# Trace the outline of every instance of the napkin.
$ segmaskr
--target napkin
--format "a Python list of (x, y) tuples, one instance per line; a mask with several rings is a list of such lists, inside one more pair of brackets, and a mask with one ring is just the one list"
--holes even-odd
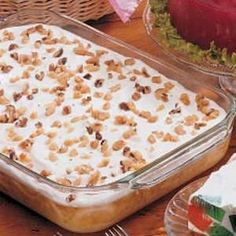
[(142, 0), (109, 0), (110, 2), (110, 3), (118, 15), (125, 24), (130, 18), (133, 13), (138, 6), (141, 1)]

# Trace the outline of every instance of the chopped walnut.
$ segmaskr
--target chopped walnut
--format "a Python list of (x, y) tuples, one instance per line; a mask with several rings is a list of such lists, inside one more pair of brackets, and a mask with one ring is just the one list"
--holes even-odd
[(9, 73), (13, 68), (14, 67), (10, 65), (0, 64), (0, 72), (7, 73)]
[(20, 47), (16, 44), (13, 43), (9, 45), (8, 50), (9, 51), (11, 51)]
[(95, 136), (96, 140), (102, 140), (102, 136), (100, 132), (98, 131), (96, 131)]
[(28, 120), (26, 117), (21, 117), (16, 121), (15, 126), (18, 127), (22, 127), (20, 128), (25, 127), (26, 127)]
[(168, 102), (169, 101), (168, 96), (167, 90), (164, 88), (160, 88), (155, 91), (155, 96), (157, 100), (161, 100), (165, 102)]
[(131, 128), (131, 129), (128, 130), (124, 132), (122, 136), (123, 136), (124, 139), (128, 139), (137, 134), (137, 133), (136, 129)]
[(197, 130), (199, 130), (201, 128), (206, 126), (208, 124), (201, 122), (197, 122), (194, 124), (194, 128)]
[(165, 135), (164, 133), (163, 140), (165, 142), (177, 142), (178, 141), (178, 137), (170, 134), (171, 133), (166, 133)]
[(161, 76), (153, 76), (152, 79), (152, 83), (160, 84), (162, 80), (161, 81)]
[(84, 164), (80, 165), (75, 168), (75, 172), (76, 170), (80, 175), (89, 174), (93, 171), (93, 168), (89, 165)]
[(147, 139), (149, 143), (153, 144), (156, 143), (156, 139), (154, 135), (152, 134), (150, 135), (149, 135)]
[(33, 144), (33, 141), (30, 139), (25, 139), (25, 140), (20, 143), (19, 142), (19, 147), (23, 149), (23, 150), (30, 151)]
[(93, 118), (101, 121), (105, 121), (105, 120), (109, 119), (110, 115), (108, 112), (99, 111), (97, 110), (92, 110), (91, 114)]
[(75, 200), (76, 199), (76, 195), (74, 194), (69, 194), (66, 198), (66, 202), (70, 203), (71, 202)]
[(119, 104), (119, 107), (121, 110), (128, 111), (130, 110), (128, 104), (129, 103), (123, 102)]
[(185, 131), (183, 126), (181, 125), (177, 125), (174, 129), (175, 133), (179, 135), (183, 135), (186, 134), (186, 131)]
[(127, 159), (125, 160), (121, 160), (120, 162), (120, 166), (122, 173), (125, 173), (131, 170), (133, 162), (131, 160)]
[(35, 75), (35, 78), (40, 81), (42, 81), (45, 75), (45, 74), (42, 70), (41, 72)]
[(135, 60), (132, 58), (128, 58), (126, 59), (125, 59), (124, 63), (126, 66), (129, 65), (134, 65), (135, 64)]
[(101, 176), (100, 172), (98, 171), (93, 171), (90, 175), (87, 186), (93, 186), (97, 184), (98, 183)]
[(61, 178), (57, 180), (57, 184), (58, 183), (65, 186), (71, 186), (72, 185), (71, 181), (65, 178)]
[(63, 53), (63, 48), (60, 48), (60, 49), (55, 52), (54, 51), (53, 57), (61, 57)]
[(47, 177), (51, 175), (52, 173), (48, 170), (42, 170), (40, 173), (40, 175), (44, 176), (42, 177)]
[(190, 115), (184, 118), (184, 125), (189, 126), (191, 126), (195, 124), (199, 119), (197, 116), (198, 115)]
[(78, 156), (78, 151), (76, 149), (72, 149), (71, 151), (70, 149), (69, 156), (72, 157)]
[(94, 140), (90, 142), (90, 147), (93, 149), (97, 149), (99, 144), (99, 141), (98, 140)]
[(110, 161), (109, 158), (104, 158), (98, 163), (97, 167), (101, 168), (106, 167), (107, 167)]
[(54, 113), (56, 109), (56, 104), (57, 103), (53, 102), (46, 105), (45, 115), (47, 116), (51, 116), (50, 115), (54, 114)]
[(119, 141), (114, 142), (112, 146), (112, 148), (115, 152), (116, 151), (120, 150), (125, 146), (126, 142), (122, 140), (117, 140)]
[(62, 110), (62, 114), (65, 115), (69, 115), (71, 112), (71, 106), (69, 105), (65, 106), (64, 106)]
[(97, 79), (94, 84), (95, 87), (98, 88), (102, 87), (104, 82), (104, 79)]
[(180, 96), (180, 100), (183, 104), (187, 106), (190, 105), (190, 101), (189, 97), (187, 93), (182, 93)]
[(16, 102), (21, 99), (23, 95), (22, 92), (18, 93), (14, 92), (13, 94), (13, 98), (15, 102)]
[(116, 92), (121, 89), (121, 85), (119, 84), (117, 84), (109, 88), (112, 93)]
[(134, 94), (133, 92), (132, 98), (134, 101), (138, 101), (141, 97), (140, 93), (136, 92)]

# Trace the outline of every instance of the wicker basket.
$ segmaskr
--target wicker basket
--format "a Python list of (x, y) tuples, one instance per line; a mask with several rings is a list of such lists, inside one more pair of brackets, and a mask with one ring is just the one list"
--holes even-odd
[(108, 0), (0, 0), (0, 17), (4, 17), (17, 11), (17, 9), (23, 9), (36, 8), (46, 10), (52, 10), (58, 13), (64, 14), (73, 18), (83, 21), (91, 20), (95, 20), (105, 15), (113, 12)]

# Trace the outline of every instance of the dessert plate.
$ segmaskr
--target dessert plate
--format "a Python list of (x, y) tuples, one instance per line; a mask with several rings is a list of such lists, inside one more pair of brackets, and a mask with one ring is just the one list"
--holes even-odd
[(165, 217), (164, 219), (166, 231), (168, 235), (169, 236), (199, 236), (202, 234), (198, 234), (194, 233), (188, 229), (188, 216), (187, 218), (188, 210), (187, 212), (188, 206), (188, 201), (191, 194), (197, 190), (204, 184), (208, 177), (204, 177), (202, 178), (197, 180), (191, 183), (181, 190), (172, 198), (167, 207), (165, 213)]
[[(194, 54), (194, 51), (188, 52), (181, 46), (177, 48), (172, 46), (168, 43), (167, 37), (163, 37), (162, 28), (155, 27), (155, 16), (152, 12), (150, 7), (149, 0), (144, 11), (143, 18), (144, 23), (147, 33), (161, 48), (168, 56), (170, 56), (176, 60), (196, 69), (209, 74), (219, 76), (219, 75), (224, 76), (236, 76), (236, 65), (232, 66), (228, 66), (217, 63), (215, 60), (209, 59), (199, 59), (197, 54)], [(192, 45), (186, 43), (186, 47), (195, 47)]]

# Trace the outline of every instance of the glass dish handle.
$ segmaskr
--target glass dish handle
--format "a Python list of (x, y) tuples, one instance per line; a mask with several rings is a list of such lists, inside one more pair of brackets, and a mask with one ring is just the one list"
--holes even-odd
[(198, 142), (196, 142), (190, 147), (185, 149), (179, 150), (171, 155), (171, 157), (164, 161), (160, 161), (160, 163), (155, 165), (148, 171), (131, 180), (130, 183), (132, 189), (137, 189), (148, 188), (152, 187), (165, 180), (177, 173), (178, 173), (187, 166), (191, 164), (201, 158), (205, 153), (210, 151), (210, 150), (215, 148), (219, 143), (227, 139), (229, 133), (229, 129), (224, 126), (217, 130), (218, 131), (212, 132), (206, 136)]

